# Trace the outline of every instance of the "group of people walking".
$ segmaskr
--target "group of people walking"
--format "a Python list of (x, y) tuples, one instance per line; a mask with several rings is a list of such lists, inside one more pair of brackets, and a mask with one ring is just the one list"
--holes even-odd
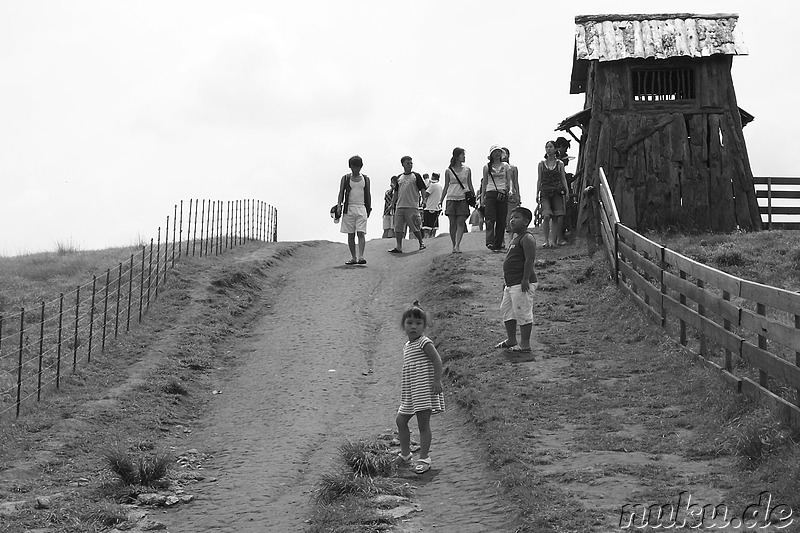
[[(489, 250), (501, 252), (506, 249), (506, 235), (513, 237), (510, 225), (510, 212), (522, 203), (520, 191), (518, 169), (509, 162), (510, 149), (494, 144), (489, 148), (488, 161), (483, 167), (479, 188), (475, 190), (471, 169), (466, 164), (466, 151), (460, 147), (454, 148), (441, 186), (436, 173), (429, 181), (413, 170), (413, 158), (404, 155), (400, 161), (404, 172), (390, 178), (390, 188), (384, 193), (383, 238), (396, 238), (396, 244), (388, 253), (403, 254), (403, 240), (407, 234), (416, 238), (421, 251), (426, 248), (424, 238), (435, 235), (442, 206), (449, 221), (449, 234), (452, 245), (452, 253), (461, 253), (461, 241), (467, 229), (467, 220), (477, 212), (485, 225), (485, 244)], [(362, 173), (363, 161), (360, 156), (352, 156), (348, 162), (351, 172), (341, 177), (337, 204), (334, 208), (336, 221), (341, 217), (341, 233), (348, 233), (348, 244), (351, 256), (346, 265), (366, 265), (364, 254), (367, 220), (372, 210), (369, 177)], [(544, 157), (537, 168), (537, 202), (544, 229), (544, 249), (565, 244), (563, 222), (568, 191), (564, 159), (560, 158), (555, 141), (546, 141)]]
[[(471, 170), (466, 164), (466, 151), (458, 146), (454, 149), (440, 190), (436, 179), (432, 191), (424, 178), (413, 170), (413, 160), (409, 155), (401, 158), (403, 173), (390, 179), (391, 187), (385, 194), (384, 229), (393, 229), (397, 245), (388, 252), (396, 254), (403, 253), (403, 240), (407, 229), (418, 241), (420, 250), (425, 249), (423, 230), (434, 226), (430, 219), (423, 221), (420, 212), (440, 212), (444, 202), (453, 253), (461, 253), (460, 245), (472, 208), (481, 208), (486, 221), (486, 247), (493, 251), (506, 250), (503, 266), (504, 287), (500, 309), (506, 333), (505, 338), (494, 346), (513, 355), (530, 353), (533, 322), (533, 296), (538, 285), (535, 271), (536, 241), (530, 229), (534, 216), (531, 210), (521, 206), (517, 168), (509, 163), (509, 150), (494, 144), (489, 150), (488, 161), (484, 166), (478, 192), (474, 187)], [(416, 300), (402, 315), (400, 325), (407, 338), (403, 351), (400, 403), (396, 417), (400, 446), (399, 461), (410, 464), (413, 459), (409, 421), (416, 416), (420, 439), (419, 454), (412, 468), (420, 475), (431, 469), (432, 461), (429, 454), (432, 439), (431, 416), (445, 410), (442, 382), (443, 367), (441, 358), (432, 340), (425, 335), (429, 317)], [(363, 162), (359, 156), (352, 156), (348, 162), (351, 172), (341, 178), (337, 205), (331, 210), (335, 218), (341, 218), (341, 231), (347, 233), (351, 258), (346, 265), (365, 264), (364, 249), (367, 220), (372, 210), (369, 177), (362, 173)], [(537, 200), (545, 220), (546, 247), (559, 245), (559, 217), (563, 217), (567, 184), (563, 162), (556, 157), (554, 143), (549, 140), (545, 147), (545, 156), (538, 168)], [(506, 246), (506, 231), (512, 237)]]

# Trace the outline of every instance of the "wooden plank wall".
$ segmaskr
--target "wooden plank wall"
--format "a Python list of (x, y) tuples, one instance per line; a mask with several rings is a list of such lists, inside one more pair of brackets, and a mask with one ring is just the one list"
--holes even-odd
[[(694, 353), (701, 362), (720, 371), (722, 377), (738, 392), (757, 397), (772, 406), (780, 418), (796, 428), (800, 428), (800, 294), (742, 279), (697, 262), (646, 238), (619, 222), (610, 228), (614, 212), (613, 197), (604, 194), (601, 189), (602, 208), (610, 217), (600, 222), (604, 225), (603, 235), (619, 288), (682, 345)], [(606, 181), (601, 172), (600, 181)]]

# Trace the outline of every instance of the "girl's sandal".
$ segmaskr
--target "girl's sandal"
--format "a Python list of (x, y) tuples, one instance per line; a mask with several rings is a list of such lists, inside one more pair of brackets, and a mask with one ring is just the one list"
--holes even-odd
[(406, 464), (410, 462), (412, 458), (412, 454), (410, 452), (407, 456), (403, 456), (401, 452), (398, 452), (398, 456), (401, 461)]
[(414, 467), (414, 472), (417, 474), (422, 474), (430, 470), (431, 466), (431, 461), (430, 457), (425, 459), (418, 459)]

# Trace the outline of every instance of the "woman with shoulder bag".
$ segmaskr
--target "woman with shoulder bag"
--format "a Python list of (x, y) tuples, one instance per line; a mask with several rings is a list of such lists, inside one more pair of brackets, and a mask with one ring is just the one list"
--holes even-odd
[(561, 237), (561, 227), (565, 212), (565, 200), (568, 185), (566, 179), (564, 165), (556, 156), (556, 149), (554, 141), (547, 141), (545, 145), (545, 156), (538, 166), (537, 197), (543, 218), (544, 234), (545, 243), (542, 248), (552, 248), (558, 245), (564, 245), (568, 243)]
[(466, 221), (470, 214), (470, 206), (475, 204), (475, 194), (472, 182), (470, 168), (464, 165), (465, 159), (465, 149), (456, 146), (453, 150), (449, 166), (445, 173), (445, 178), (443, 187), (444, 195), (446, 199), (445, 212), (449, 220), (449, 232), (453, 248), (451, 253), (461, 253), (460, 245), (466, 226)]
[(489, 161), (483, 168), (483, 176), (481, 188), (483, 195), (481, 203), (486, 208), (484, 213), (486, 228), (486, 245), (489, 250), (498, 251), (504, 249), (504, 242), (505, 226), (508, 208), (508, 202), (509, 188), (511, 183), (510, 176), (510, 168), (508, 164), (503, 162), (503, 149), (498, 145), (492, 145), (488, 156)]

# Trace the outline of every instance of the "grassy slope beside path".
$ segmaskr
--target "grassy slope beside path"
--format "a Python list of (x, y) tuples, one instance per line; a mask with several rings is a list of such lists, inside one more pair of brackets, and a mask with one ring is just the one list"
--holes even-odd
[(662, 505), (677, 501), (681, 492), (691, 493), (694, 503), (727, 505), (731, 513), (739, 513), (765, 490), (800, 513), (798, 453), (789, 431), (774, 422), (767, 412), (726, 390), (714, 374), (695, 364), (609, 282), (607, 266), (600, 253), (591, 258), (578, 244), (555, 250), (540, 250), (537, 268), (541, 279), (535, 310), (535, 332), (540, 345), (534, 362), (516, 363), (490, 347), (504, 336), (496, 308), (500, 294), (501, 257), (485, 254), (437, 257), (432, 267), (430, 300), (433, 304), (438, 343), (445, 356), (450, 382), (447, 393), (469, 412), (493, 465), (501, 471), (505, 492), (516, 504), (521, 531), (609, 531), (619, 528), (620, 509), (626, 504)]

